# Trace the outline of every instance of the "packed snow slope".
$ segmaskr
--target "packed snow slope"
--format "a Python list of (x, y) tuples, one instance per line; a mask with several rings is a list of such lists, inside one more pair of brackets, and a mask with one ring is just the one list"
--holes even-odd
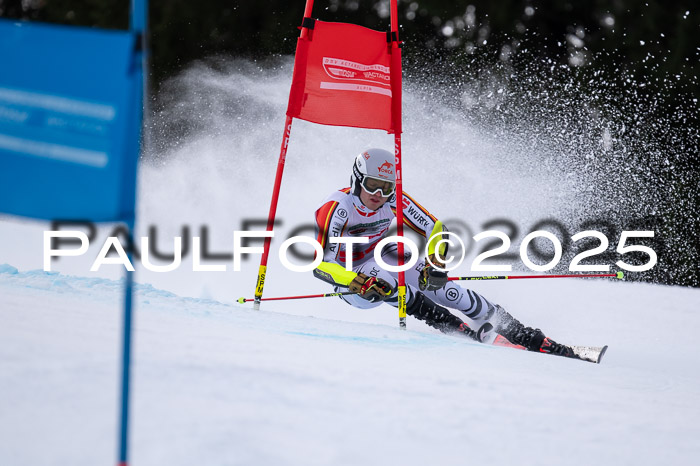
[[(296, 316), (285, 311), (284, 304), (267, 305), (258, 313), (248, 306), (182, 297), (144, 285), (137, 285), (132, 410), (132, 463), (136, 465), (208, 465), (513, 464), (627, 465), (694, 464), (700, 452), (699, 437), (700, 356), (696, 336), (700, 323), (697, 307), (700, 290), (587, 280), (479, 284), (479, 290), (490, 295), (506, 294), (524, 322), (539, 326), (556, 339), (573, 344), (611, 345), (601, 365), (474, 343), (461, 338), (445, 336), (410, 318), (406, 332), (397, 328), (395, 311), (387, 307), (364, 312), (346, 306), (342, 315), (326, 313), (324, 301), (308, 301)], [(106, 279), (74, 277), (2, 266), (0, 278), (0, 465), (109, 464), (116, 453), (121, 282)]]
[[(336, 298), (265, 303), (261, 312), (235, 303), (240, 296), (252, 297), (260, 254), (245, 258), (240, 271), (232, 270), (233, 231), (264, 229), (279, 151), (292, 68), (289, 57), (272, 66), (224, 61), (196, 64), (166, 84), (147, 123), (146, 154), (140, 168), (136, 238), (147, 236), (161, 253), (172, 253), (174, 237), (207, 237), (208, 265), (226, 265), (226, 272), (194, 272), (191, 246), (173, 272), (150, 272), (137, 262), (131, 440), (132, 465), (242, 465), (487, 464), (491, 465), (594, 464), (624, 465), (693, 464), (700, 455), (698, 344), (700, 290), (611, 281), (579, 280), (522, 280), (470, 282), (468, 286), (503, 306), (527, 325), (538, 327), (557, 341), (579, 345), (611, 345), (601, 365), (482, 345), (440, 334), (410, 317), (407, 331), (399, 331), (396, 310), (387, 306), (372, 310), (355, 310)], [(598, 255), (595, 260), (614, 269), (619, 233), (611, 234), (605, 213), (612, 207), (645, 215), (657, 202), (643, 197), (656, 182), (653, 172), (630, 178), (612, 165), (628, 160), (623, 121), (605, 120), (590, 101), (563, 101), (556, 89), (533, 108), (523, 106), (521, 128), (477, 126), (457, 106), (478, 102), (465, 113), (496, 111), (509, 88), (490, 80), (456, 101), (446, 101), (438, 84), (416, 85), (408, 82), (404, 94), (403, 172), (405, 190), (467, 242), (467, 259), (454, 275), (470, 275), (473, 258), (485, 248), (469, 240), (484, 229), (504, 229), (511, 239), (510, 258), (502, 254), (490, 263), (512, 264), (514, 274), (528, 272), (517, 257), (521, 240), (543, 220), (556, 220), (572, 234), (595, 227), (607, 232), (612, 255)], [(122, 265), (107, 265), (92, 273), (89, 268), (114, 226), (99, 227), (86, 255), (52, 260), (52, 274), (43, 271), (43, 234), (50, 224), (0, 216), (0, 265), (0, 291), (0, 465), (110, 464), (117, 453)], [(280, 243), (291, 234), (313, 235), (313, 213), (327, 195), (348, 185), (353, 157), (368, 147), (393, 148), (393, 137), (377, 131), (330, 127), (294, 121), (265, 288), (265, 297), (328, 292), (332, 289), (309, 274), (286, 271), (277, 256)], [(546, 109), (574, 109), (558, 116)]]

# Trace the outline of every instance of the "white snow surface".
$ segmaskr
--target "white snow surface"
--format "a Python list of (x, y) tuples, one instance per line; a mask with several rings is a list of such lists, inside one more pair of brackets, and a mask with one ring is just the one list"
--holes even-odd
[[(134, 465), (415, 465), (510, 464), (623, 465), (694, 464), (700, 455), (699, 289), (602, 280), (518, 280), (469, 282), (469, 287), (509, 310), (516, 318), (564, 344), (610, 346), (601, 365), (485, 345), (443, 335), (409, 316), (407, 331), (399, 330), (396, 310), (386, 305), (372, 310), (353, 309), (336, 298), (265, 303), (258, 313), (235, 300), (254, 291), (259, 255), (252, 255), (237, 273), (226, 260), (227, 272), (192, 272), (191, 250), (176, 272), (156, 273), (136, 264), (130, 463)], [(113, 226), (100, 228), (86, 255), (52, 261), (53, 273), (42, 272), (43, 233), (50, 224), (0, 216), (0, 465), (91, 465), (116, 463), (121, 345), (122, 265), (106, 265), (94, 274), (89, 268)], [(209, 252), (232, 253), (233, 230), (242, 230), (244, 219), (265, 219), (280, 146), (292, 61), (277, 70), (242, 71), (194, 66), (180, 76), (164, 119), (191, 130), (166, 149), (147, 148), (147, 162), (140, 165), (136, 237), (149, 235), (161, 251), (172, 251), (174, 236), (201, 236), (200, 227), (209, 227)], [(566, 151), (545, 152), (473, 129), (456, 112), (433, 101), (430, 89), (404, 93), (403, 169), (406, 191), (440, 219), (462, 219), (476, 235), (493, 218), (510, 218), (522, 228), (510, 250), (516, 252), (524, 233), (540, 219), (558, 216), (563, 211), (586, 212), (591, 206), (579, 200), (578, 193), (594, 186), (565, 166)], [(393, 148), (393, 137), (377, 131), (328, 127), (295, 120), (283, 183), (265, 290), (265, 297), (332, 291), (309, 274), (285, 271), (276, 255), (279, 245), (298, 225), (312, 223), (314, 210), (331, 191), (347, 186), (353, 156), (370, 146)], [(479, 245), (455, 275), (474, 274), (469, 267)]]
[[(480, 283), (480, 291), (498, 295), (507, 289), (525, 304), (547, 294), (544, 305), (517, 314), (524, 322), (542, 326), (550, 336), (572, 344), (611, 345), (600, 365), (511, 349), (493, 347), (443, 335), (410, 318), (406, 332), (398, 329), (392, 308), (359, 311), (346, 306), (346, 321), (327, 314), (323, 301), (308, 301), (297, 315), (284, 312), (284, 304), (268, 304), (258, 313), (247, 306), (183, 297), (145, 285), (136, 286), (131, 445), (132, 465), (206, 465), (515, 464), (597, 464), (624, 465), (693, 464), (700, 451), (698, 426), (700, 385), (697, 336), (699, 290), (640, 284), (576, 280), (552, 283), (543, 280), (526, 283)], [(117, 418), (122, 282), (34, 271), (21, 272), (7, 265), (0, 268), (0, 465), (108, 464), (117, 450)]]

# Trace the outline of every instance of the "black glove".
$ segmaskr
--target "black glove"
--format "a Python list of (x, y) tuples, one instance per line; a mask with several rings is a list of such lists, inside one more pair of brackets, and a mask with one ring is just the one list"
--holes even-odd
[(391, 286), (383, 279), (374, 277), (370, 277), (360, 272), (349, 285), (349, 290), (360, 295), (364, 299), (373, 302), (383, 301), (391, 296), (393, 293)]
[(441, 268), (444, 268), (444, 264), (435, 257), (435, 255), (430, 255), (430, 261), (426, 258), (426, 264), (421, 273), (419, 280), (419, 287), (421, 291), (436, 291), (442, 288), (447, 284), (448, 280), (447, 272), (441, 271), (434, 267), (430, 262)]

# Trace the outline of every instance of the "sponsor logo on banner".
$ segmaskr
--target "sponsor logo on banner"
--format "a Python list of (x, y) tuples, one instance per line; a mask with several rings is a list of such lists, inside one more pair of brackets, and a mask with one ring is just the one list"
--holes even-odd
[(390, 67), (379, 64), (363, 64), (348, 60), (330, 57), (323, 57), (323, 68), (328, 77), (334, 80), (330, 82), (321, 80), (320, 87), (323, 89), (357, 91), (362, 92), (380, 94), (391, 97), (390, 80)]

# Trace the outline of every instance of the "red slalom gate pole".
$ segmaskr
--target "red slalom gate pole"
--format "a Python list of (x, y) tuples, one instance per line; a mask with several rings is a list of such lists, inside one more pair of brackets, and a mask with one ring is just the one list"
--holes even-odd
[[(266, 231), (270, 232), (273, 230), (282, 178), (291, 131), (293, 117), (287, 115), (275, 180), (268, 218)], [(262, 298), (266, 274), (267, 263), (268, 259), (271, 242), (271, 237), (266, 237), (264, 243), (264, 247), (259, 268), (255, 291), (254, 306), (255, 311), (259, 309)], [(305, 5), (304, 18), (311, 17), (313, 6), (313, 0), (307, 0)], [(308, 34), (307, 28), (302, 27), (300, 37), (305, 38)]]
[(532, 279), (555, 278), (582, 278), (605, 277), (610, 277), (620, 279), (624, 279), (624, 274), (621, 270), (616, 273), (602, 274), (571, 274), (549, 275), (515, 275), (493, 276), (476, 276), (454, 277), (448, 277), (448, 280), (454, 281), (461, 280), (494, 280), (517, 279)]
[[(390, 75), (392, 95), (392, 123), (395, 140), (395, 155), (396, 197), (397, 235), (403, 238), (404, 219), (403, 214), (403, 191), (401, 157), (402, 109), (402, 77), (401, 54), (401, 44), (398, 37), (398, 27), (397, 0), (391, 0), (390, 6), (391, 12), (391, 22), (390, 26), (391, 34), (391, 62)], [(400, 328), (406, 329), (406, 295), (405, 274), (402, 269), (398, 275), (398, 307)], [(404, 242), (398, 241), (398, 267), (404, 266)]]
[[(270, 207), (267, 224), (266, 231), (270, 232), (273, 230), (280, 190), (290, 136), (293, 117), (287, 116), (286, 118), (284, 134), (280, 152)], [(258, 311), (263, 293), (267, 264), (271, 241), (271, 237), (265, 237), (264, 246), (255, 289), (254, 309)]]
[[(307, 295), (291, 296), (281, 297), (265, 298), (261, 298), (261, 301), (266, 301), (289, 300), (300, 299), (319, 298), (341, 296), (345, 295), (356, 294), (349, 291), (347, 292), (338, 292), (321, 294)], [(254, 301), (256, 298), (246, 298), (242, 297), (237, 300), (237, 302), (242, 304), (246, 302)]]

